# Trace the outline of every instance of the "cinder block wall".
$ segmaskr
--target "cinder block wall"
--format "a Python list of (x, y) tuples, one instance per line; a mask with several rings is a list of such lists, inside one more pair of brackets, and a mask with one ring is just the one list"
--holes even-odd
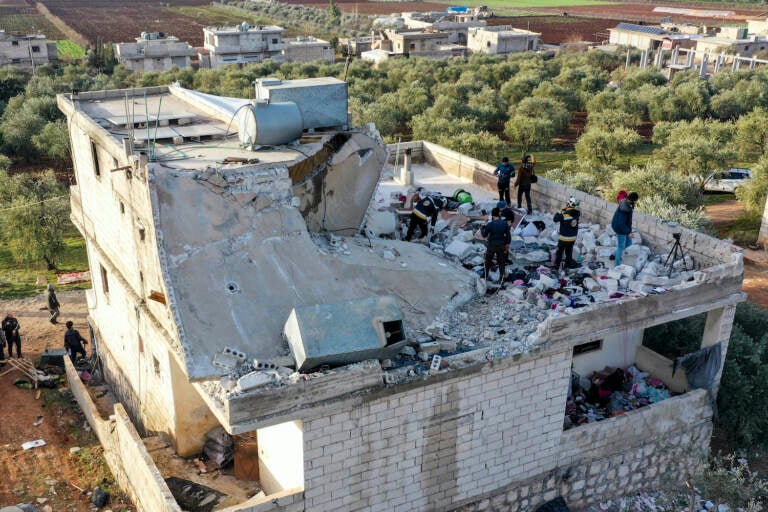
[(305, 510), (387, 511), (398, 510), (449, 510), (475, 501), (478, 495), (491, 494), (515, 481), (523, 481), (554, 469), (557, 463), (570, 370), (571, 350), (561, 350), (548, 354), (529, 354), (519, 361), (501, 360), (478, 367), (469, 375), (434, 379), (434, 383), (413, 388), (348, 407), (342, 407), (334, 414), (304, 419)]
[[(700, 267), (708, 267), (718, 264), (735, 262), (734, 272), (741, 273), (741, 260), (733, 261), (732, 257), (739, 249), (731, 244), (680, 226), (671, 227), (665, 222), (637, 211), (634, 215), (634, 228), (641, 233), (645, 243), (651, 246), (654, 251), (660, 253), (667, 253), (672, 247), (673, 233), (682, 233), (681, 242), (684, 250), (689, 251)], [(413, 160), (417, 162), (425, 162), (448, 173), (468, 180), (491, 191), (496, 193), (496, 179), (492, 174), (495, 166), (466, 156), (433, 143), (420, 141), (389, 145), (391, 162), (393, 163), (399, 148), (401, 162), (402, 152), (407, 148), (411, 149)], [(587, 194), (539, 176), (539, 182), (532, 187), (532, 200), (534, 208), (545, 211), (554, 212), (562, 208), (567, 198), (573, 195), (581, 201), (582, 218), (594, 223), (599, 223), (604, 226), (609, 225), (616, 208), (616, 204)]]

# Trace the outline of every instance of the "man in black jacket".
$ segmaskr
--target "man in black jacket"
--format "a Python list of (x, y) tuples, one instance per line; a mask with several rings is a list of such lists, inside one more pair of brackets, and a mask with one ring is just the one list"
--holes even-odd
[(12, 348), (15, 343), (16, 346), (17, 358), (22, 358), (21, 349), (21, 341), (19, 332), (20, 328), (19, 322), (15, 317), (13, 313), (9, 312), (2, 322), (1, 327), (4, 332), (8, 346), (8, 358), (12, 358)]
[(555, 261), (555, 268), (559, 269), (564, 255), (565, 257), (565, 267), (569, 268), (573, 266), (573, 248), (578, 235), (578, 231), (580, 212), (577, 208), (579, 202), (575, 197), (570, 197), (566, 207), (554, 215), (553, 221), (560, 224), (559, 229), (559, 235)]
[(83, 344), (87, 345), (88, 343), (80, 334), (78, 330), (74, 329), (72, 321), (67, 321), (66, 324), (67, 330), (64, 336), (64, 347), (69, 353), (73, 364), (75, 363), (77, 354), (81, 354), (84, 359), (86, 356), (86, 352), (83, 346)]
[(499, 267), (500, 275), (500, 283), (504, 283), (507, 256), (511, 240), (509, 224), (504, 220), (500, 219), (500, 213), (499, 208), (493, 208), (491, 213), (493, 219), (481, 228), (481, 233), (487, 240), (488, 245), (485, 257), (485, 269), (484, 276), (487, 281), (494, 258), (495, 258)]
[(428, 234), (428, 219), (432, 227), (436, 224), (437, 218), (439, 211), (445, 207), (446, 203), (445, 199), (441, 196), (427, 196), (420, 200), (413, 209), (410, 218), (408, 230), (405, 239), (410, 242), (417, 227), (420, 229), (420, 239)]

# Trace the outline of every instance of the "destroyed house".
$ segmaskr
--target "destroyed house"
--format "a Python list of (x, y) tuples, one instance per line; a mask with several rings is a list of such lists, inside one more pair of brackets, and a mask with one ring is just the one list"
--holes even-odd
[[(635, 212), (635, 227), (655, 253), (666, 253), (676, 232), (698, 266), (683, 277), (575, 309), (550, 311), (501, 293), (487, 296), (484, 280), (436, 247), (375, 236), (372, 219), (392, 207), (376, 192), (395, 183), (380, 171), (394, 161), (415, 165), (425, 186), (495, 191), (494, 167), (428, 142), (411, 142), (387, 150), (373, 127), (347, 127), (347, 84), (333, 78), (258, 81), (254, 100), (210, 96), (175, 86), (58, 95), (59, 106), (68, 117), (77, 184), (71, 188), (72, 220), (85, 237), (94, 282), (87, 294), (91, 333), (107, 379), (120, 400), (110, 417), (100, 415), (70, 367), (71, 387), (100, 438), (113, 471), (141, 510), (179, 510), (168, 469), (154, 459), (158, 432), (170, 438), (177, 455), (198, 457), (212, 435), (234, 439), (234, 473), (245, 494), (219, 511), (526, 510), (560, 495), (574, 508), (658, 484), (662, 471), (681, 477), (707, 452), (712, 427), (710, 393), (716, 393), (737, 302), (741, 302), (742, 256), (731, 244)], [(676, 396), (625, 413), (563, 430), (572, 372), (585, 374), (634, 364), (680, 392)], [(718, 347), (720, 356), (709, 389), (696, 389), (672, 375), (671, 362), (642, 346), (643, 329), (696, 314), (707, 315), (701, 348)], [(557, 212), (570, 194), (580, 199), (584, 224), (608, 225), (616, 205), (541, 178), (533, 191), (537, 211)], [(202, 480), (213, 489), (227, 478)]]

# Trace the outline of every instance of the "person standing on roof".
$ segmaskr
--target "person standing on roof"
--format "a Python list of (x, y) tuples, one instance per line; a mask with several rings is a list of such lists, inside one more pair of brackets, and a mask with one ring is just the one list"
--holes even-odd
[(499, 193), (499, 201), (504, 201), (508, 204), (511, 203), (510, 186), (511, 178), (515, 177), (515, 169), (514, 165), (510, 163), (508, 157), (503, 157), (501, 164), (495, 169), (493, 174), (498, 177), (497, 185)]
[(420, 239), (429, 233), (428, 220), (432, 227), (436, 224), (438, 213), (446, 206), (446, 200), (441, 196), (427, 196), (420, 200), (414, 207), (410, 217), (408, 229), (405, 240), (410, 242), (416, 229), (420, 229)]
[(481, 233), (487, 240), (487, 249), (485, 259), (484, 277), (487, 281), (494, 257), (499, 267), (500, 275), (500, 285), (504, 282), (506, 266), (506, 261), (511, 240), (509, 225), (506, 220), (500, 219), (500, 212), (498, 208), (493, 208), (492, 213), (492, 220), (481, 228)]
[(67, 330), (64, 336), (64, 346), (68, 353), (73, 364), (75, 364), (76, 356), (80, 353), (84, 359), (86, 356), (86, 352), (83, 346), (88, 344), (88, 341), (81, 336), (78, 330), (74, 329), (72, 321), (67, 321), (66, 324)]
[(531, 193), (531, 188), (534, 178), (534, 163), (530, 154), (523, 157), (522, 163), (514, 184), (517, 189), (517, 207), (522, 209), (522, 199), (525, 194), (528, 215), (532, 213)]
[(52, 284), (48, 284), (47, 289), (47, 303), (48, 309), (51, 315), (49, 321), (53, 324), (57, 324), (57, 318), (60, 313), (60, 304), (57, 298)]
[(628, 194), (627, 198), (621, 201), (614, 214), (612, 221), (611, 226), (617, 237), (617, 249), (613, 257), (617, 266), (621, 264), (622, 254), (627, 247), (631, 246), (633, 237), (632, 230), (632, 220), (634, 208), (639, 196), (635, 191)]
[(8, 358), (12, 358), (12, 348), (15, 343), (16, 346), (17, 358), (22, 358), (21, 349), (21, 341), (19, 332), (20, 326), (18, 321), (12, 312), (9, 312), (2, 322), (1, 327), (4, 332), (7, 341), (8, 349)]
[(580, 212), (577, 208), (579, 202), (575, 197), (571, 196), (568, 201), (566, 207), (554, 215), (553, 221), (559, 224), (559, 235), (555, 261), (555, 268), (559, 269), (564, 255), (565, 259), (565, 268), (570, 268), (574, 265), (573, 256), (573, 248), (577, 238), (580, 214)]

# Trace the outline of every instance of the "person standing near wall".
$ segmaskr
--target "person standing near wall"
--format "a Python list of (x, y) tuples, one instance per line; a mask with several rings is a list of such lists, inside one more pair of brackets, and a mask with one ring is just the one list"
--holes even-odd
[(534, 178), (534, 165), (530, 155), (525, 155), (518, 173), (514, 184), (517, 189), (517, 207), (522, 209), (522, 199), (525, 194), (528, 215), (532, 213), (531, 193), (531, 188)]
[(81, 354), (84, 359), (86, 356), (86, 352), (83, 346), (89, 343), (80, 335), (79, 331), (73, 328), (73, 321), (67, 321), (66, 324), (67, 330), (64, 336), (64, 346), (68, 353), (73, 364), (75, 364), (77, 355)]
[(553, 221), (559, 224), (559, 234), (555, 262), (555, 268), (559, 269), (564, 255), (565, 259), (565, 268), (570, 268), (574, 265), (573, 256), (573, 248), (578, 235), (578, 231), (580, 212), (577, 208), (579, 201), (571, 195), (568, 201), (566, 207), (554, 215)]
[(21, 341), (19, 332), (20, 326), (18, 321), (12, 312), (9, 312), (2, 322), (1, 327), (4, 332), (8, 346), (8, 358), (12, 358), (12, 348), (15, 343), (16, 346), (17, 358), (22, 358), (21, 347)]
[(515, 169), (514, 165), (510, 163), (508, 157), (503, 157), (501, 164), (495, 169), (493, 174), (498, 177), (497, 185), (499, 193), (499, 201), (505, 201), (507, 205), (511, 203), (510, 188), (511, 178), (515, 177)]
[(621, 260), (623, 251), (632, 244), (632, 222), (635, 205), (639, 197), (635, 191), (628, 194), (627, 198), (621, 201), (614, 214), (612, 221), (611, 226), (617, 237), (617, 249), (612, 259), (615, 259), (616, 265), (621, 265)]
[(57, 318), (60, 313), (60, 304), (57, 298), (52, 284), (48, 284), (47, 289), (47, 303), (48, 309), (51, 315), (49, 321), (53, 324), (57, 324)]

